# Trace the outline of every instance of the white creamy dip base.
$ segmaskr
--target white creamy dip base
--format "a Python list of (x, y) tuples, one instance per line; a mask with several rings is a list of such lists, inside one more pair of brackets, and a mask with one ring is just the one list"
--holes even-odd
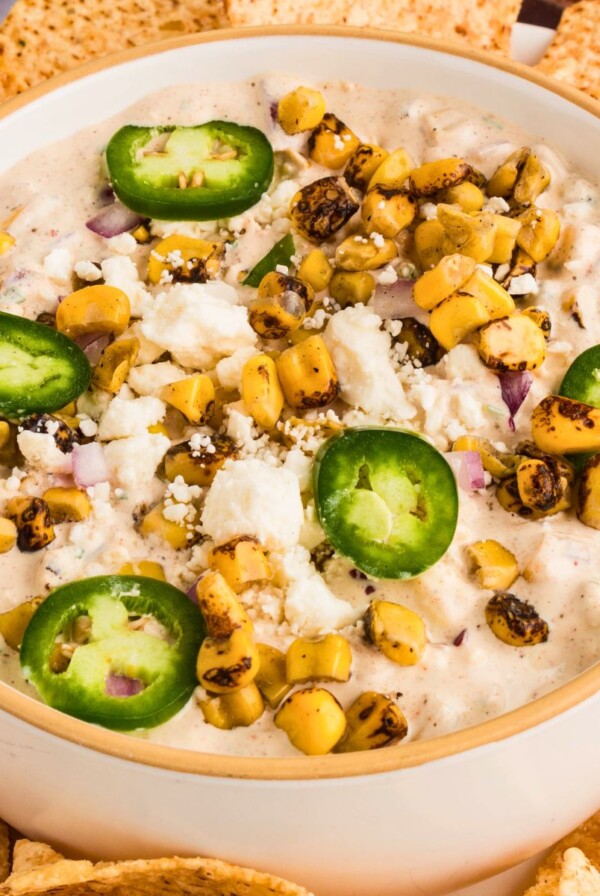
[[(378, 690), (396, 698), (409, 723), (408, 740), (429, 738), (484, 721), (551, 691), (594, 663), (600, 654), (600, 533), (581, 524), (572, 511), (531, 523), (503, 511), (490, 489), (460, 494), (460, 518), (453, 544), (440, 562), (417, 579), (405, 582), (374, 581), (350, 575), (351, 563), (335, 558), (320, 577), (307, 554), (322, 539), (310, 493), (310, 461), (299, 447), (273, 455), (239, 400), (233, 402), (226, 425), (247, 463), (268, 463), (291, 483), (291, 506), (301, 490), (305, 518), (271, 525), (268, 508), (252, 507), (268, 543), (277, 580), (266, 588), (249, 590), (240, 597), (255, 625), (255, 639), (285, 649), (298, 634), (314, 635), (338, 627), (353, 647), (352, 679), (344, 685), (325, 683), (346, 709), (363, 690)], [(458, 345), (434, 368), (396, 367), (385, 355), (390, 338), (366, 309), (351, 309), (325, 329), (325, 339), (339, 370), (343, 397), (358, 407), (336, 404), (335, 412), (346, 425), (388, 422), (422, 432), (443, 452), (462, 434), (477, 435), (508, 451), (530, 435), (530, 411), (544, 396), (556, 390), (568, 365), (583, 350), (600, 341), (600, 209), (597, 191), (548, 146), (488, 114), (447, 98), (326, 83), (320, 87), (331, 110), (365, 142), (408, 149), (416, 164), (457, 154), (489, 176), (514, 149), (530, 144), (552, 174), (552, 184), (538, 202), (562, 215), (560, 246), (537, 269), (539, 292), (529, 303), (546, 307), (552, 317), (552, 335), (545, 364), (533, 373), (533, 386), (516, 419), (517, 432), (511, 433), (497, 378), (483, 366), (473, 346)], [(106, 240), (85, 228), (85, 221), (98, 211), (97, 193), (105, 179), (100, 159), (108, 138), (123, 124), (197, 124), (217, 117), (262, 128), (278, 151), (303, 147), (306, 136), (289, 137), (271, 124), (270, 103), (301, 82), (293, 77), (271, 76), (242, 84), (188, 85), (154, 94), (113, 119), (33, 155), (3, 176), (0, 190), (2, 219), (24, 206), (9, 228), (17, 243), (0, 261), (0, 310), (35, 318), (42, 312), (54, 312), (59, 298), (71, 292), (73, 271), (91, 283), (97, 275), (128, 293), (136, 320), (132, 333), (146, 337), (128, 385), (116, 400), (127, 404), (122, 420), (144, 419), (138, 397), (157, 395), (163, 385), (204, 367), (186, 365), (220, 363), (212, 377), (229, 389), (239, 388), (242, 364), (262, 344), (242, 326), (217, 353), (209, 331), (200, 362), (189, 354), (201, 344), (173, 347), (171, 360), (148, 367), (165, 349), (149, 340), (165, 334), (153, 296), (178, 290), (177, 286), (150, 287), (144, 279), (149, 246), (136, 246), (126, 236)], [(75, 578), (113, 573), (130, 560), (151, 559), (163, 565), (169, 582), (186, 590), (205, 566), (210, 542), (178, 553), (156, 538), (144, 539), (133, 529), (132, 512), (160, 500), (165, 488), (141, 457), (153, 448), (160, 460), (161, 445), (149, 442), (145, 421), (140, 433), (117, 433), (112, 482), (90, 489), (94, 513), (84, 522), (56, 526), (57, 539), (42, 552), (0, 554), (0, 578), (11, 585), (0, 594), (0, 612)], [(250, 269), (289, 229), (289, 201), (298, 188), (331, 172), (316, 165), (293, 171), (281, 155), (279, 175), (258, 205), (227, 223), (153, 223), (153, 235), (236, 236), (226, 255), (225, 280), (245, 305), (254, 291), (238, 287), (238, 271)], [(518, 649), (499, 642), (485, 623), (484, 608), (492, 593), (479, 587), (470, 574), (464, 546), (493, 537), (514, 553), (523, 573), (510, 590), (533, 605), (550, 627), (548, 643)], [(176, 717), (156, 729), (134, 735), (152, 741), (200, 751), (257, 756), (298, 754), (267, 710), (251, 727), (224, 732), (206, 723), (194, 699)], [(399, 601), (424, 619), (430, 642), (416, 667), (399, 667), (362, 640), (360, 617), (372, 597)], [(0, 509), (14, 495), (40, 495), (49, 484), (62, 484), (52, 475), (26, 464), (0, 481)], [(21, 678), (16, 654), (6, 646), (0, 655), (0, 677), (21, 690), (33, 694)], [(78, 408), (105, 427), (119, 424), (102, 417), (111, 398), (106, 393), (80, 399)], [(236, 535), (225, 498), (220, 521), (212, 511), (207, 526)], [(584, 330), (562, 305), (574, 295)], [(372, 353), (372, 339), (383, 341), (383, 355)], [(406, 313), (426, 319), (416, 306)]]

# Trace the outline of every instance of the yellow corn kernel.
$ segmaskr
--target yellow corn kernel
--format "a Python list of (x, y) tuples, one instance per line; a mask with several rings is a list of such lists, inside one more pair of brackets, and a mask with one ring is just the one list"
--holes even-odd
[(358, 137), (342, 122), (334, 114), (328, 113), (323, 116), (321, 121), (311, 134), (308, 140), (308, 152), (311, 159), (319, 164), (332, 169), (339, 169), (345, 165), (360, 144)]
[(517, 247), (511, 262), (509, 273), (504, 279), (501, 285), (507, 290), (513, 278), (529, 273), (534, 277), (536, 272), (536, 265), (533, 259), (525, 252), (521, 249)]
[(291, 220), (295, 229), (310, 242), (319, 243), (328, 239), (344, 226), (359, 208), (357, 197), (343, 178), (330, 176), (310, 183), (296, 193), (291, 202)]
[(364, 617), (365, 636), (387, 657), (402, 666), (415, 665), (420, 659), (428, 642), (424, 624), (420, 616), (402, 605), (383, 600), (372, 600)]
[[(253, 631), (253, 626), (245, 611), (224, 576), (218, 570), (208, 572), (200, 578), (195, 589), (198, 600), (198, 604), (204, 616), (208, 632), (211, 637), (216, 639), (229, 638), (236, 629), (240, 628), (249, 633)], [(212, 555), (210, 561), (212, 566)]]
[(488, 262), (501, 264), (510, 263), (513, 256), (518, 234), (521, 228), (521, 222), (517, 219), (510, 218), (499, 214), (494, 214), (493, 218), (496, 224), (496, 230), (493, 249), (487, 260)]
[(433, 309), (429, 322), (431, 331), (439, 343), (448, 351), (485, 324), (489, 322), (490, 318), (482, 303), (476, 298), (466, 295), (454, 294)]
[(600, 529), (600, 454), (594, 454), (585, 465), (581, 477), (577, 505), (577, 516), (584, 525), (596, 529)]
[(164, 502), (160, 502), (143, 517), (139, 526), (139, 532), (143, 536), (157, 535), (177, 550), (191, 546), (197, 538), (197, 534), (193, 531), (193, 521), (188, 521), (187, 525), (182, 525), (172, 520), (165, 518), (164, 514), (165, 506)]
[(408, 734), (408, 726), (405, 716), (395, 702), (385, 695), (372, 691), (368, 691), (361, 694), (346, 712), (347, 729), (344, 737), (335, 748), (335, 753), (343, 753), (378, 749), (399, 742)]
[(316, 292), (326, 289), (333, 273), (333, 269), (325, 253), (320, 249), (313, 249), (308, 255), (303, 258), (298, 269), (298, 278), (306, 283)]
[(5, 553), (11, 550), (16, 545), (17, 539), (17, 528), (13, 520), (5, 517), (0, 517), (0, 553)]
[(560, 236), (560, 219), (557, 213), (552, 210), (533, 207), (520, 214), (517, 220), (522, 224), (516, 239), (518, 246), (536, 262), (541, 262), (548, 256), (555, 246)]
[(378, 233), (387, 238), (395, 237), (399, 232), (410, 225), (416, 216), (416, 201), (406, 189), (397, 189), (376, 185), (367, 192), (363, 202), (361, 214), (365, 231), (368, 234)]
[(60, 487), (53, 487), (46, 490), (43, 495), (43, 499), (48, 505), (52, 519), (56, 523), (82, 521), (90, 515), (92, 508), (91, 503), (86, 493), (78, 488)]
[(329, 285), (329, 295), (343, 307), (358, 303), (366, 303), (374, 293), (376, 286), (375, 278), (366, 271), (344, 271), (336, 270)]
[(523, 310), (521, 315), (528, 317), (539, 327), (543, 334), (547, 342), (550, 338), (552, 325), (549, 312), (543, 307), (535, 306)]
[(303, 638), (298, 638), (294, 640), (288, 649), (286, 656), (286, 678), (290, 684), (297, 684), (317, 680), (345, 682), (349, 680), (351, 672), (352, 656), (351, 650), (347, 640), (343, 636), (336, 634), (330, 634), (316, 641)]
[(151, 241), (152, 235), (149, 229), (143, 224), (141, 224), (130, 233), (134, 238), (138, 244), (145, 244)]
[(325, 100), (322, 94), (317, 90), (301, 86), (283, 96), (279, 101), (277, 111), (277, 119), (279, 124), (285, 132), (290, 135), (313, 129), (321, 122), (326, 110)]
[(413, 317), (403, 317), (401, 321), (401, 330), (399, 334), (393, 337), (393, 343), (405, 346), (403, 360), (410, 360), (415, 366), (426, 367), (437, 364), (446, 353), (434, 337), (429, 328)]
[(550, 454), (561, 455), (573, 453), (592, 452), (600, 452), (600, 410), (581, 402), (557, 396), (548, 396), (539, 403), (533, 411), (531, 421), (533, 439), (537, 447)]
[(286, 656), (281, 650), (266, 644), (258, 643), (258, 647), (260, 666), (254, 681), (271, 708), (275, 709), (287, 695), (292, 687), (288, 682), (286, 676)]
[(411, 171), (410, 178), (410, 188), (412, 193), (420, 198), (432, 196), (439, 191), (458, 185), (467, 179), (472, 173), (471, 167), (464, 159), (453, 157), (425, 163)]
[(5, 254), (15, 243), (15, 239), (9, 232), (2, 231), (0, 234), (0, 255)]
[(464, 435), (455, 440), (452, 447), (452, 451), (477, 451), (480, 455), (484, 469), (496, 478), (504, 478), (514, 473), (515, 465), (511, 460), (512, 456), (507, 455), (501, 456), (491, 443), (483, 438)]
[(265, 553), (257, 539), (253, 536), (243, 535), (234, 538), (227, 542), (212, 549), (209, 555), (209, 565), (220, 573), (231, 589), (236, 593), (244, 590), (249, 587), (252, 583), (265, 581), (271, 578), (272, 572)]
[(496, 170), (488, 182), (487, 187), (488, 196), (498, 196), (504, 198), (510, 197), (514, 189), (521, 170), (530, 151), (529, 147), (523, 147), (510, 155)]
[(306, 409), (326, 406), (336, 398), (339, 390), (339, 381), (329, 352), (321, 336), (316, 335), (297, 345), (291, 347), (284, 351), (276, 362), (280, 383), (286, 400), (292, 407)]
[(147, 428), (148, 433), (155, 434), (160, 434), (164, 435), (168, 438), (171, 438), (170, 430), (165, 423), (159, 422), (160, 423), (153, 424)]
[(336, 266), (344, 271), (364, 271), (377, 269), (382, 267), (397, 256), (397, 249), (395, 244), (391, 239), (371, 238), (356, 235), (347, 238), (337, 247), (335, 256)]
[(440, 204), (437, 207), (439, 220), (447, 236), (455, 247), (455, 251), (473, 258), (479, 263), (487, 261), (493, 253), (498, 226), (495, 215), (488, 212), (481, 212), (470, 215), (452, 205)]
[(197, 661), (197, 675), (200, 682), (208, 691), (217, 694), (226, 694), (247, 686), (254, 680), (259, 668), (259, 656), (257, 648), (250, 634), (242, 628), (236, 628), (228, 638), (216, 639), (209, 637), (205, 638), (200, 648)]
[(264, 354), (251, 357), (245, 364), (242, 371), (242, 379), (241, 392), (244, 403), (248, 412), (259, 425), (266, 429), (271, 429), (280, 417), (284, 402), (283, 394), (279, 381), (276, 364), (273, 359)]
[(461, 286), (459, 291), (461, 295), (466, 294), (478, 299), (486, 310), (490, 320), (495, 320), (512, 314), (515, 310), (515, 304), (513, 298), (497, 281), (479, 268), (476, 268), (470, 278)]
[(462, 287), (476, 270), (476, 263), (474, 259), (458, 254), (452, 254), (442, 258), (434, 268), (423, 273), (415, 282), (413, 286), (413, 297), (415, 302), (420, 308), (429, 311)]
[(387, 156), (376, 169), (368, 183), (368, 190), (372, 189), (376, 185), (392, 189), (397, 189), (403, 186), (406, 180), (414, 166), (414, 162), (408, 153), (404, 148), (398, 148)]
[(519, 566), (513, 553), (497, 541), (492, 539), (472, 543), (466, 549), (467, 553), (475, 568), (475, 574), (479, 585), (483, 588), (497, 590), (506, 590), (513, 584), (519, 574)]
[(481, 189), (475, 184), (468, 181), (464, 181), (443, 191), (439, 200), (445, 203), (459, 205), (464, 212), (476, 212), (481, 210), (485, 201), (485, 197)]
[(537, 520), (544, 515), (534, 511), (523, 504), (519, 494), (516, 475), (512, 475), (503, 479), (499, 484), (496, 490), (496, 497), (501, 507), (507, 512), (516, 514), (524, 518), (531, 520)]
[(288, 697), (276, 714), (274, 720), (276, 726), (284, 730), (293, 746), (307, 755), (325, 755), (333, 749), (343, 736), (346, 728), (346, 721), (344, 713), (340, 705), (333, 695), (323, 688), (305, 688), (297, 691)]
[(528, 205), (535, 201), (551, 182), (550, 173), (528, 146), (524, 147), (511, 154), (508, 158), (494, 173), (488, 182), (487, 189), (488, 195), (493, 196), (512, 197), (515, 205), (519, 206)]
[(150, 578), (165, 582), (167, 581), (165, 572), (163, 566), (157, 562), (146, 560), (127, 562), (121, 566), (117, 575), (140, 576)]
[(521, 600), (511, 593), (500, 591), (491, 598), (485, 609), (486, 622), (495, 636), (505, 644), (518, 647), (529, 646), (548, 641), (549, 625), (540, 617), (532, 605)]
[(93, 373), (92, 382), (95, 387), (116, 394), (124, 384), (137, 358), (141, 344), (137, 338), (133, 337), (115, 341), (108, 345), (102, 353)]
[(11, 436), (11, 429), (10, 424), (6, 421), (0, 421), (0, 450), (5, 448), (8, 444), (10, 440)]
[(204, 447), (194, 448), (190, 442), (185, 442), (174, 445), (168, 450), (164, 460), (165, 473), (167, 480), (172, 482), (180, 475), (188, 485), (210, 486), (217, 472), (223, 465), (227, 459), (235, 459), (238, 454), (235, 442), (226, 435), (217, 435), (212, 437), (210, 445)]
[(198, 704), (207, 723), (224, 730), (230, 730), (237, 727), (247, 727), (253, 724), (264, 712), (265, 704), (260, 691), (254, 682), (231, 693), (223, 694), (219, 696), (210, 696), (205, 699), (199, 699)]
[(314, 291), (310, 285), (297, 278), (274, 271), (264, 275), (258, 288), (257, 296), (249, 305), (249, 323), (257, 333), (267, 339), (279, 339), (300, 327), (314, 301)]
[(158, 242), (150, 254), (148, 261), (148, 278), (151, 283), (158, 284), (164, 281), (168, 282), (201, 283), (214, 278), (218, 275), (224, 253), (224, 243), (195, 238), (178, 234), (173, 234)]
[(56, 326), (59, 331), (74, 339), (84, 335), (92, 334), (118, 336), (128, 327), (130, 318), (130, 304), (128, 296), (121, 290), (113, 286), (95, 285), (78, 290), (62, 300), (57, 309), (56, 316)]
[(487, 367), (498, 372), (530, 370), (536, 369), (544, 362), (546, 355), (546, 341), (543, 333), (529, 317), (519, 314), (493, 321), (479, 331), (478, 350), (481, 358)]
[(351, 157), (344, 172), (344, 177), (348, 184), (353, 187), (362, 191), (366, 191), (370, 180), (383, 161), (388, 157), (388, 152), (384, 149), (376, 145), (368, 144), (360, 144)]
[(17, 547), (23, 552), (31, 552), (39, 550), (45, 547), (55, 539), (55, 535), (52, 520), (48, 506), (43, 499), (35, 497), (16, 497), (11, 499), (6, 503), (5, 512), (7, 518), (15, 522), (17, 530)]
[(160, 398), (181, 412), (190, 423), (198, 425), (206, 422), (210, 417), (215, 398), (215, 388), (210, 378), (205, 374), (198, 373), (164, 386), (160, 393)]
[(546, 459), (526, 457), (519, 464), (516, 472), (518, 494), (524, 506), (544, 515), (551, 515), (569, 507), (571, 503), (571, 496), (569, 486), (569, 480), (561, 477), (555, 461), (550, 456)]
[(427, 271), (436, 266), (445, 256), (456, 252), (455, 248), (446, 235), (444, 228), (437, 219), (422, 221), (415, 229), (414, 237), (417, 259), (422, 270)]
[(21, 644), (24, 633), (32, 617), (37, 609), (43, 601), (44, 597), (37, 596), (20, 604), (8, 611), (0, 614), (0, 634), (8, 646), (17, 651)]

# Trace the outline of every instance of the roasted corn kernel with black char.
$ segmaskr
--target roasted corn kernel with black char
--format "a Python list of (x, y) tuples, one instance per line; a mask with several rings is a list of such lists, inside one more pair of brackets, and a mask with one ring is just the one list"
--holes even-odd
[(358, 137), (339, 119), (333, 113), (327, 113), (310, 135), (308, 141), (308, 153), (310, 158), (319, 164), (332, 169), (339, 169), (346, 164), (360, 144)]
[(498, 372), (534, 370), (544, 362), (546, 355), (546, 339), (544, 333), (530, 317), (522, 314), (516, 314), (510, 317), (492, 321), (479, 331), (478, 350), (481, 358), (487, 367)]
[(48, 505), (43, 499), (36, 497), (16, 497), (9, 500), (6, 505), (5, 512), (7, 518), (13, 520), (17, 528), (17, 548), (23, 552), (33, 552), (43, 549), (55, 539), (55, 534), (52, 519)]
[(217, 639), (229, 638), (236, 629), (243, 629), (250, 633), (253, 628), (252, 624), (234, 592), (222, 574), (218, 571), (210, 570), (201, 577), (196, 586), (196, 594), (199, 607), (204, 617), (210, 637)]
[(414, 247), (416, 258), (420, 267), (423, 272), (429, 271), (441, 262), (445, 256), (455, 253), (456, 249), (446, 234), (445, 230), (439, 220), (432, 219), (421, 222), (416, 228), (414, 234)]
[(390, 188), (377, 184), (368, 191), (363, 201), (361, 214), (366, 234), (379, 233), (384, 237), (391, 238), (396, 237), (399, 232), (409, 226), (415, 218), (417, 207), (415, 198), (405, 189)]
[(284, 652), (268, 644), (260, 643), (256, 646), (259, 654), (259, 669), (255, 678), (255, 682), (272, 710), (276, 708), (292, 689), (292, 685), (287, 681), (286, 672), (286, 656)]
[(321, 336), (312, 336), (307, 340), (284, 351), (276, 362), (280, 382), (286, 400), (292, 407), (304, 409), (324, 407), (334, 401), (339, 391), (339, 382), (331, 356)]
[(397, 743), (408, 734), (408, 726), (405, 716), (395, 702), (388, 696), (369, 690), (358, 697), (346, 712), (347, 729), (345, 735), (335, 748), (335, 753), (343, 753), (377, 749)]
[(225, 245), (221, 242), (204, 240), (178, 234), (172, 234), (159, 242), (151, 252), (148, 262), (148, 278), (152, 284), (162, 283), (165, 278), (168, 282), (187, 283), (204, 283), (218, 276), (225, 253)]
[(171, 447), (166, 453), (164, 462), (165, 476), (170, 481), (174, 481), (177, 476), (181, 476), (188, 485), (207, 486), (211, 484), (217, 472), (229, 458), (234, 459), (238, 456), (238, 450), (235, 442), (226, 435), (214, 435), (209, 444), (204, 447), (194, 447), (190, 441), (180, 443)]
[(600, 454), (595, 454), (585, 464), (581, 477), (577, 501), (577, 516), (584, 525), (596, 529), (600, 529)]
[(461, 183), (469, 178), (472, 172), (471, 166), (463, 159), (453, 157), (425, 163), (411, 171), (409, 179), (410, 189), (414, 196), (420, 198), (428, 198), (443, 190)]
[(506, 289), (508, 289), (513, 278), (521, 276), (525, 274), (530, 274), (535, 277), (536, 271), (536, 262), (522, 249), (517, 247), (514, 252), (513, 256), (510, 263), (510, 268), (509, 272), (500, 284)]
[(312, 306), (314, 299), (314, 291), (310, 285), (295, 277), (273, 271), (264, 276), (258, 288), (257, 297), (251, 302), (248, 312), (249, 323), (257, 333), (266, 339), (279, 339), (299, 328)]
[(363, 618), (365, 639), (376, 646), (386, 657), (402, 666), (414, 665), (419, 662), (427, 643), (427, 637), (424, 623), (420, 616), (411, 610), (399, 604), (383, 600), (372, 600)]
[(23, 602), (10, 610), (0, 614), (0, 634), (8, 646), (15, 650), (19, 649), (26, 629), (32, 617), (37, 609), (45, 598), (39, 596)]
[(272, 572), (264, 550), (256, 537), (249, 535), (241, 535), (213, 548), (209, 556), (209, 565), (219, 572), (229, 587), (233, 592), (238, 593), (249, 587), (252, 583), (265, 581), (271, 578)]
[(349, 680), (351, 672), (352, 656), (350, 645), (344, 637), (335, 633), (331, 633), (318, 640), (299, 638), (295, 639), (289, 647), (286, 656), (286, 679), (291, 684), (296, 684), (319, 680), (345, 682)]
[(492, 539), (488, 539), (467, 545), (466, 552), (474, 568), (475, 577), (482, 588), (506, 590), (511, 586), (519, 575), (519, 566), (513, 553), (497, 541)]
[(62, 420), (59, 417), (48, 414), (36, 414), (22, 420), (19, 426), (19, 431), (29, 431), (34, 433), (47, 434), (52, 436), (57, 448), (65, 454), (68, 454), (78, 440), (76, 432)]
[(540, 459), (526, 458), (519, 465), (517, 469), (517, 486), (520, 498), (525, 505), (536, 511), (544, 513), (554, 508), (560, 500), (563, 495), (560, 478), (552, 464)]
[(342, 308), (359, 303), (367, 303), (375, 291), (376, 285), (376, 279), (367, 271), (353, 271), (335, 270), (329, 285), (329, 294)]
[(231, 730), (237, 727), (247, 727), (253, 724), (263, 713), (265, 709), (265, 704), (260, 691), (253, 681), (246, 686), (230, 693), (198, 699), (198, 705), (202, 712), (206, 722), (220, 729)]
[(523, 147), (514, 153), (497, 169), (488, 182), (487, 191), (490, 196), (500, 196), (511, 201), (516, 206), (530, 206), (549, 185), (551, 180), (550, 173), (537, 156), (529, 147)]
[(281, 414), (284, 404), (284, 399), (277, 372), (275, 361), (270, 357), (264, 354), (260, 354), (248, 359), (243, 368), (241, 390), (242, 398), (248, 412), (258, 425), (266, 429), (270, 429), (275, 426)]
[(414, 366), (425, 367), (437, 364), (444, 355), (445, 351), (433, 335), (428, 327), (412, 317), (401, 318), (402, 328), (399, 334), (392, 339), (394, 344), (406, 345), (406, 353), (402, 361), (411, 362)]
[(388, 156), (388, 152), (384, 149), (376, 145), (368, 144), (360, 144), (356, 149), (350, 158), (344, 172), (344, 177), (350, 186), (363, 192), (367, 190), (369, 182), (377, 169)]
[(310, 242), (319, 243), (326, 241), (341, 229), (359, 209), (359, 203), (357, 197), (343, 178), (330, 176), (310, 183), (294, 195), (291, 204), (291, 221), (295, 229)]
[(527, 602), (521, 600), (510, 592), (500, 591), (495, 594), (486, 605), (485, 612), (487, 624), (496, 637), (507, 645), (518, 647), (530, 646), (546, 642), (549, 635), (549, 627), (546, 621), (541, 618), (533, 606)]
[(135, 363), (140, 349), (140, 341), (134, 337), (126, 339), (121, 339), (109, 344), (102, 353), (93, 373), (92, 384), (97, 388), (102, 389), (116, 395), (124, 384), (131, 369)]
[(5, 517), (0, 517), (0, 553), (5, 553), (11, 550), (16, 545), (18, 532), (14, 521)]
[(205, 638), (200, 648), (197, 661), (197, 673), (199, 681), (207, 691), (216, 694), (226, 694), (247, 686), (254, 680), (259, 668), (259, 653), (250, 634), (242, 628), (236, 628), (229, 637), (216, 639), (211, 637)]
[(543, 334), (547, 342), (550, 339), (552, 328), (551, 318), (549, 312), (543, 307), (534, 306), (525, 309), (521, 312), (524, 316), (529, 317), (539, 328)]
[(596, 451), (600, 451), (600, 410), (579, 401), (559, 396), (547, 396), (533, 410), (531, 420), (533, 439), (537, 447), (546, 452), (558, 455)]

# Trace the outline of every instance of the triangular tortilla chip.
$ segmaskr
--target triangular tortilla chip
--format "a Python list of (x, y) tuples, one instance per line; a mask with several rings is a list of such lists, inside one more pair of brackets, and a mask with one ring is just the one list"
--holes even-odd
[(570, 848), (565, 852), (563, 866), (558, 891), (558, 896), (600, 896), (600, 874), (592, 865), (581, 850), (574, 848)]
[[(568, 896), (559, 892), (566, 861), (566, 855), (574, 849), (581, 853), (584, 857), (596, 871), (600, 873), (600, 811), (555, 845), (538, 869), (535, 884), (526, 892), (525, 896)], [(600, 896), (600, 890), (593, 895)], [(577, 861), (570, 857), (571, 862)]]
[(555, 36), (538, 67), (542, 71), (587, 93), (596, 99), (600, 99), (600, 0), (581, 0), (564, 11)]
[(0, 821), (0, 884), (9, 876), (10, 870), (10, 838), (8, 826), (2, 821)]

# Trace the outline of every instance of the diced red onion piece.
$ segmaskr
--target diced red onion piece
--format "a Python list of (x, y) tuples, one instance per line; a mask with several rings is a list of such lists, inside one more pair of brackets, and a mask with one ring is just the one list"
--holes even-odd
[(509, 411), (509, 427), (514, 433), (515, 429), (514, 417), (520, 408), (529, 391), (533, 381), (531, 374), (527, 371), (511, 371), (499, 374), (499, 378), (502, 398)]
[[(98, 362), (102, 353), (109, 343), (109, 337), (106, 335), (100, 335), (94, 334), (90, 341), (84, 345), (80, 345), (89, 361), (91, 366), (95, 366)], [(75, 341), (79, 343), (79, 339)]]
[(106, 678), (105, 690), (106, 694), (113, 697), (124, 698), (134, 696), (144, 690), (144, 685), (143, 681), (123, 675), (111, 673)]
[(186, 593), (186, 595), (194, 604), (198, 604), (198, 600), (197, 596), (196, 589), (198, 583), (202, 577), (201, 576), (195, 579), (195, 580), (189, 588)]
[(100, 201), (104, 206), (115, 201), (115, 194), (113, 189), (110, 184), (105, 184), (99, 192), (98, 197)]
[(459, 488), (465, 491), (484, 488), (485, 484), (484, 470), (479, 452), (473, 451), (455, 451), (444, 454), (444, 456), (454, 472)]
[(108, 238), (118, 235), (131, 230), (139, 225), (144, 220), (143, 217), (127, 208), (117, 201), (105, 206), (96, 216), (86, 222), (87, 228), (98, 235)]
[(376, 288), (374, 295), (370, 302), (369, 307), (384, 320), (401, 318), (414, 315), (416, 308), (413, 298), (413, 289), (414, 279), (398, 279), (395, 283), (386, 285), (379, 284)]
[(453, 640), (453, 646), (460, 647), (463, 643), (467, 634), (467, 629), (463, 629)]
[(110, 474), (101, 445), (95, 441), (84, 445), (75, 444), (72, 451), (73, 463), (73, 474), (76, 484), (81, 487), (86, 488), (109, 480)]

